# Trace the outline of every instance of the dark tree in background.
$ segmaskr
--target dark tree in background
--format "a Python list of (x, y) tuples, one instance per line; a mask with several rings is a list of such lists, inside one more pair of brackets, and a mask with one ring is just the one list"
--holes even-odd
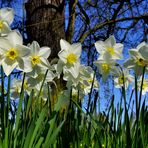
[(38, 41), (41, 46), (46, 46), (44, 45), (51, 47), (52, 51), (50, 58), (52, 59), (56, 57), (57, 57), (58, 51), (60, 50), (59, 41), (61, 38), (65, 38), (64, 25), (64, 1), (62, 0), (30, 0), (25, 4), (27, 18), (26, 23), (26, 24), (28, 27), (26, 28), (29, 42), (34, 40)]

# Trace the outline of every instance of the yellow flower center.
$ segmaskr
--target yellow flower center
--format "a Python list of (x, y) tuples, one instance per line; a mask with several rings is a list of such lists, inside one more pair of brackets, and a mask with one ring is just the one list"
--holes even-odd
[(34, 66), (40, 63), (41, 63), (40, 57), (38, 56), (32, 56), (31, 58), (31, 62)]
[(82, 88), (80, 89), (83, 89), (88, 88), (86, 87), (88, 86), (84, 85), (79, 86)]
[(115, 53), (114, 49), (111, 47), (107, 47), (107, 51), (108, 51), (110, 55), (114, 55)]
[(16, 87), (15, 90), (16, 93), (20, 93), (20, 88), (18, 87)]
[(118, 82), (120, 85), (124, 85), (122, 84), (125, 83), (125, 79), (126, 81), (125, 77), (121, 76), (118, 78)]
[(88, 82), (92, 83), (93, 81), (93, 79), (88, 79)]
[(72, 99), (76, 101), (77, 101), (78, 97), (78, 94), (74, 93), (72, 95)]
[(42, 81), (44, 77), (44, 75), (43, 74), (39, 74), (36, 79), (38, 80), (36, 81)]
[(101, 65), (101, 67), (104, 73), (109, 73), (110, 69), (110, 68), (109, 64), (104, 63), (104, 64)]
[(4, 28), (3, 27), (3, 21), (0, 21), (0, 29)]
[(145, 62), (144, 59), (140, 58), (137, 60), (137, 64), (140, 66), (144, 67), (145, 66)]
[(67, 59), (67, 63), (72, 64), (74, 64), (77, 60), (77, 56), (74, 54), (72, 53), (68, 55), (66, 59)]
[(6, 55), (10, 60), (14, 60), (18, 57), (18, 53), (17, 49), (13, 48), (11, 48), (7, 51)]
[(145, 90), (147, 88), (147, 84), (148, 83), (144, 82), (143, 81), (142, 90)]
[(24, 85), (24, 89), (27, 89), (29, 86), (27, 80), (25, 80)]

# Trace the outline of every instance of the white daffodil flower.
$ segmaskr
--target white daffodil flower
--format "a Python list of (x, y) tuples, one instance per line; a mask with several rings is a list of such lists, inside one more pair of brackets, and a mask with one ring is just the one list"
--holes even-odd
[[(48, 91), (50, 88), (51, 90), (50, 85), (45, 84), (44, 83), (43, 88), (41, 92), (40, 97), (43, 101), (45, 101), (46, 103), (47, 99), (49, 99), (49, 95)], [(37, 96), (38, 94), (38, 90), (36, 94)]]
[(22, 82), (22, 80), (14, 79), (13, 80), (11, 90), (11, 99), (15, 99), (14, 100), (19, 98), (21, 90)]
[(107, 79), (110, 73), (112, 68), (114, 67), (116, 63), (115, 62), (111, 57), (110, 54), (106, 53), (102, 56), (102, 59), (99, 59), (93, 63), (98, 67), (99, 71), (99, 72), (102, 76), (102, 79), (104, 83)]
[[(148, 79), (146, 77), (143, 82), (142, 89), (142, 95), (145, 95), (148, 91)], [(137, 82), (138, 86), (138, 89), (140, 92), (141, 88), (142, 77), (142, 75)]]
[(144, 42), (142, 42), (142, 43), (138, 45), (136, 49), (130, 49), (129, 53), (131, 57), (130, 59), (129, 57), (129, 59), (125, 61), (124, 66), (129, 69), (133, 69), (138, 76), (142, 74), (144, 66), (145, 68), (146, 67), (146, 72), (147, 70), (147, 69), (146, 65), (147, 67), (148, 63), (148, 45)]
[[(85, 95), (87, 95), (89, 92), (90, 94), (91, 88), (94, 89), (98, 89), (99, 88), (99, 84), (95, 76), (95, 79), (94, 76), (94, 72), (92, 68), (88, 66), (86, 67), (87, 66), (83, 66), (83, 70), (82, 68), (79, 82), (80, 88), (84, 94)], [(93, 84), (93, 88), (92, 86)]]
[(80, 63), (76, 63), (74, 66), (70, 67), (68, 67), (64, 66), (63, 71), (64, 75), (71, 75), (72, 76), (76, 79), (78, 76), (80, 72), (80, 65), (81, 67)]
[(12, 8), (1, 8), (0, 11), (0, 35), (6, 34), (10, 32), (11, 31), (10, 26), (13, 21), (14, 17), (14, 12)]
[(28, 67), (29, 65), (32, 69), (31, 73), (29, 74), (33, 76), (33, 77), (37, 77), (37, 76), (41, 71), (41, 69), (47, 69), (51, 66), (50, 65), (47, 59), (48, 59), (49, 55), (50, 57), (51, 49), (48, 47), (42, 47), (40, 48), (39, 44), (35, 41), (34, 40), (30, 46), (29, 46), (31, 50), (31, 52), (28, 58), (29, 59), (26, 59), (27, 64), (28, 62)]
[(81, 44), (79, 43), (75, 43), (71, 45), (72, 44), (70, 44), (66, 41), (62, 39), (60, 41), (61, 50), (58, 54), (58, 55), (60, 59), (65, 65), (72, 66), (76, 63), (80, 61), (79, 60), (81, 53)]
[(123, 71), (120, 71), (122, 70), (118, 68), (114, 68), (114, 70), (112, 72), (114, 76), (114, 83), (116, 88), (120, 88), (125, 86), (125, 89), (127, 89), (130, 83), (131, 84), (133, 81), (134, 83), (134, 77), (133, 76), (129, 74), (129, 70), (127, 69), (123, 69)]
[(119, 43), (116, 43), (116, 41), (114, 37), (115, 36), (110, 36), (110, 37), (103, 42), (104, 41), (97, 41), (95, 44), (96, 49), (97, 51), (100, 55), (100, 59), (103, 58), (103, 53), (104, 55), (107, 51), (108, 54), (110, 54), (111, 58), (115, 60), (120, 59), (122, 59), (123, 58), (122, 53), (123, 48), (123, 44)]
[(20, 33), (16, 31), (13, 31), (9, 33), (8, 34), (6, 37), (0, 37), (0, 49), (1, 59), (1, 63), (3, 67), (5, 74), (8, 76), (15, 68), (19, 70), (24, 70), (22, 71), (27, 72), (31, 71), (27, 64), (26, 65), (23, 58), (25, 58), (29, 55), (30, 51), (30, 50), (27, 46), (21, 45), (23, 44), (23, 40), (21, 35)]
[(50, 85), (44, 84), (40, 94), (40, 95), (39, 99), (38, 96), (39, 90), (35, 88), (37, 87), (32, 88), (34, 91), (34, 96), (32, 96), (36, 99), (38, 99), (38, 101), (41, 101), (39, 102), (44, 104), (47, 100), (49, 97), (48, 89), (50, 89)]
[(93, 83), (94, 72), (91, 67), (88, 66), (88, 67), (81, 65), (79, 67), (79, 73), (77, 77), (72, 77), (74, 76), (70, 73), (65, 73), (64, 78), (64, 80), (68, 81), (67, 82), (67, 88), (70, 88), (72, 86), (78, 89), (79, 87), (80, 92), (84, 95), (88, 94), (88, 92), (89, 94), (92, 86), (92, 82), (93, 84), (93, 89), (98, 89), (99, 85), (95, 77), (94, 81)]
[(63, 67), (66, 65), (59, 59), (57, 64), (54, 64), (53, 66), (56, 72), (57, 78), (60, 78), (60, 76), (63, 70)]
[[(20, 97), (21, 90), (22, 84), (22, 80), (20, 79), (16, 79), (14, 78), (12, 82), (11, 93), (11, 99), (16, 99)], [(33, 88), (31, 88), (27, 80), (28, 79), (25, 79), (24, 84), (23, 88), (24, 86), (24, 92), (29, 95), (30, 95), (31, 92)]]
[(80, 58), (79, 60), (81, 53), (81, 45), (82, 44), (78, 43), (71, 44), (66, 41), (62, 39), (60, 41), (61, 50), (58, 54), (59, 58), (59, 60), (55, 68), (56, 68), (57, 74), (60, 75), (63, 71), (64, 77), (65, 80), (69, 80), (70, 77), (74, 77), (75, 80), (77, 78), (79, 74), (80, 64)]
[[(41, 87), (43, 80), (45, 76), (46, 71), (44, 70), (46, 69), (41, 69), (40, 73), (38, 73), (37, 77), (29, 77), (31, 76), (27, 74), (27, 81), (30, 87), (35, 88), (39, 91)], [(47, 84), (49, 82), (53, 82), (53, 80), (55, 77), (55, 76), (52, 71), (48, 70), (48, 72), (46, 76), (45, 81), (44, 83)]]

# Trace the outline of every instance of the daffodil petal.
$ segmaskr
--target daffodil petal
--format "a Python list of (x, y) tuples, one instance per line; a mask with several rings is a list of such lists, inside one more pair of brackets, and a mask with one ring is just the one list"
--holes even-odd
[(119, 43), (116, 43), (113, 48), (120, 53), (122, 53), (123, 48), (123, 44)]
[(18, 50), (20, 58), (21, 57), (29, 56), (29, 55), (31, 51), (31, 49), (29, 47), (22, 45), (17, 44), (16, 47), (17, 51)]
[(17, 62), (13, 62), (13, 63), (6, 59), (5, 59), (3, 63), (2, 64), (4, 72), (6, 75), (6, 76), (10, 75), (11, 72), (15, 69), (18, 64)]
[(17, 65), (16, 69), (19, 70), (23, 71), (27, 73), (32, 71), (32, 67), (30, 61), (25, 58), (19, 58), (17, 59), (18, 63), (18, 67)]
[(67, 62), (66, 58), (67, 54), (68, 54), (66, 50), (61, 50), (58, 54), (59, 58), (65, 63)]
[(11, 30), (11, 29), (7, 22), (3, 22), (3, 27), (1, 29), (1, 34), (4, 35), (8, 34)]
[(67, 50), (71, 48), (70, 42), (69, 44), (66, 40), (62, 39), (60, 41), (61, 50)]
[(143, 43), (143, 45), (141, 45), (140, 49), (139, 47), (139, 52), (142, 56), (144, 59), (148, 60), (148, 45)]
[(75, 43), (71, 45), (71, 50), (74, 54), (78, 56), (79, 59), (80, 56), (82, 51), (82, 47), (80, 43)]
[(140, 54), (139, 53), (136, 49), (131, 49), (130, 48), (129, 53), (132, 57), (139, 57)]
[(31, 50), (34, 55), (38, 55), (39, 49), (40, 51), (40, 47), (37, 41), (33, 41), (31, 45), (30, 44), (30, 48), (33, 50)]
[(48, 60), (41, 57), (40, 60), (41, 58), (41, 64), (42, 66), (48, 68), (46, 67), (50, 66), (49, 61)]
[(105, 40), (105, 45), (106, 43), (107, 47), (112, 47), (116, 44), (116, 40), (115, 40), (114, 36), (110, 36), (109, 38)]
[(97, 41), (95, 44), (96, 49), (99, 54), (103, 54), (104, 53), (106, 48), (103, 41)]
[(13, 22), (14, 16), (14, 12), (12, 8), (1, 8), (0, 11), (0, 19), (6, 21), (9, 25)]
[(10, 42), (8, 42), (10, 41), (5, 38), (2, 38), (1, 36), (0, 41), (0, 50), (3, 54), (4, 53), (13, 46), (12, 45)]
[(41, 47), (39, 51), (39, 56), (46, 58), (48, 58), (49, 57), (51, 53), (51, 49), (48, 47)]
[(16, 44), (21, 45), (23, 44), (23, 41), (22, 36), (18, 31), (14, 30), (15, 31), (11, 31), (8, 35), (7, 38), (13, 45), (14, 48)]

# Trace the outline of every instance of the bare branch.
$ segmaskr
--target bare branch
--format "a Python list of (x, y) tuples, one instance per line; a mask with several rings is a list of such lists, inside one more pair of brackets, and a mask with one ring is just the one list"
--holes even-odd
[(148, 17), (148, 13), (138, 16), (130, 17), (126, 17), (124, 18), (113, 20), (109, 20), (96, 25), (95, 26), (95, 27), (87, 31), (78, 41), (83, 42), (84, 42), (84, 41), (87, 37), (88, 36), (92, 33), (93, 33), (99, 29), (102, 29), (100, 28), (107, 26), (105, 25), (113, 24), (119, 22), (127, 21), (134, 20), (146, 19)]

